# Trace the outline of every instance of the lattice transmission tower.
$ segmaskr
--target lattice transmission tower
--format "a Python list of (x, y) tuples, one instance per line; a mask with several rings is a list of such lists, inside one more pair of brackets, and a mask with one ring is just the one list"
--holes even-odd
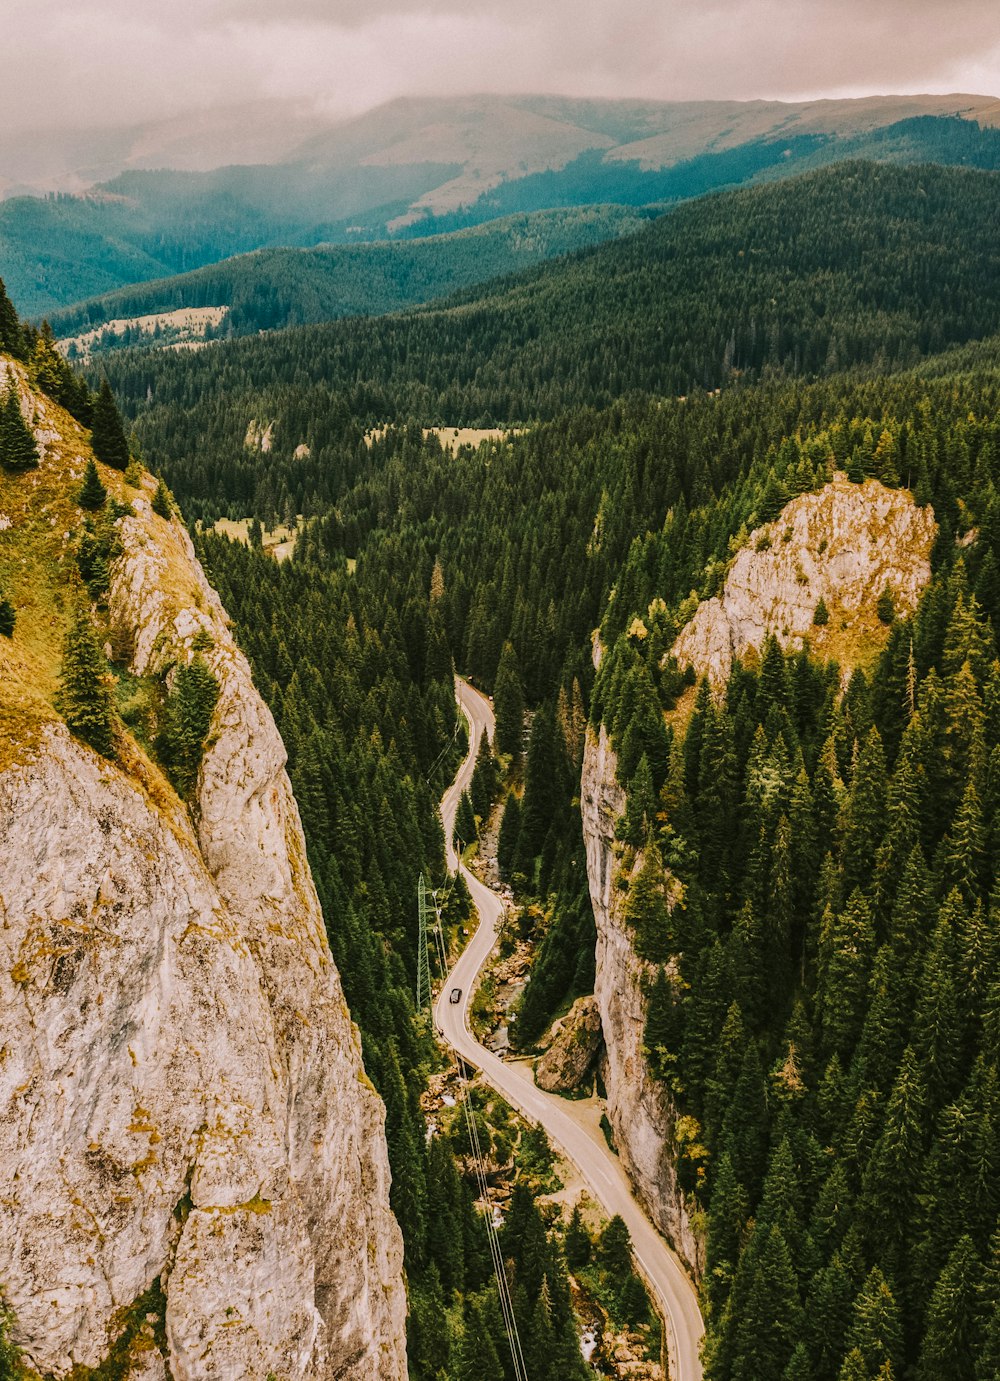
[(418, 904), (419, 926), (417, 961), (416, 1007), (418, 1015), (423, 1012), (425, 1004), (429, 1007), (431, 996), (431, 981), (428, 949), (429, 931), (437, 924), (437, 916), (433, 893), (426, 888), (422, 873), (418, 882)]

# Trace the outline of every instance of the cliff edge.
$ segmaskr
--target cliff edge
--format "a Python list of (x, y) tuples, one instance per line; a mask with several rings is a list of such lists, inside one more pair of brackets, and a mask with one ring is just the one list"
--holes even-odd
[(13, 639), (0, 638), (0, 1287), (15, 1316), (14, 1338), (38, 1372), (58, 1377), (100, 1366), (113, 1348), (121, 1376), (153, 1378), (404, 1378), (406, 1374), (402, 1241), (390, 1208), (383, 1107), (368, 1080), (327, 939), (279, 735), (180, 522), (153, 513), (149, 475), (130, 488), (118, 472), (98, 467), (110, 495), (132, 509), (115, 520), (116, 544), (99, 621), (116, 668), (116, 693), (156, 696), (198, 652), (215, 678), (219, 693), (194, 792), (185, 803), (171, 786), (140, 731), (117, 726), (113, 761), (73, 737), (55, 710), (60, 653), (76, 576), (77, 491), (89, 453), (86, 432), (41, 394), (32, 394), (20, 366), (1, 361), (43, 446), (39, 468), (0, 478), (0, 581), (18, 614)]
[(588, 729), (582, 770), (581, 806), (590, 893), (596, 925), (595, 995), (605, 1042), (604, 1075), (607, 1112), (618, 1154), (645, 1211), (676, 1251), (696, 1280), (703, 1270), (703, 1243), (694, 1226), (695, 1205), (689, 1202), (679, 1186), (674, 1156), (674, 1133), (678, 1115), (666, 1087), (651, 1075), (645, 1056), (646, 984), (655, 977), (655, 969), (636, 954), (624, 915), (624, 893), (614, 884), (617, 861), (614, 826), (625, 808), (626, 796), (616, 777), (617, 759), (603, 725), (598, 735)]

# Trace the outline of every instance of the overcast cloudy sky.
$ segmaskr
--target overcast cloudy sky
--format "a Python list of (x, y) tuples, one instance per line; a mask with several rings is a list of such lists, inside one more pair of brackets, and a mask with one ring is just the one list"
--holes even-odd
[(912, 91), (1000, 93), (1000, 7), (997, 0), (0, 0), (0, 120), (8, 128), (133, 122), (261, 96), (302, 98), (323, 103), (332, 114), (353, 114), (400, 94), (500, 91), (667, 99), (780, 97)]

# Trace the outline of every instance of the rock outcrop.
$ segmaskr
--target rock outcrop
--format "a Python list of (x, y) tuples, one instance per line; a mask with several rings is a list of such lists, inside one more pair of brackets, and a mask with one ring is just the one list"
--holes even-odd
[[(148, 485), (119, 526), (124, 550), (112, 566), (111, 634), (138, 677), (163, 673), (202, 648), (220, 689), (192, 813), (186, 809), (134, 739), (123, 734), (116, 763), (81, 745), (53, 715), (22, 746), (2, 755), (0, 777), (0, 1286), (16, 1317), (15, 1338), (38, 1371), (57, 1376), (100, 1363), (118, 1337), (134, 1331), (129, 1375), (150, 1378), (343, 1378), (348, 1381), (406, 1377), (401, 1235), (391, 1213), (383, 1107), (364, 1073), (360, 1048), (328, 944), (279, 735), (181, 525), (151, 514)], [(121, 490), (120, 476), (101, 469), (106, 484)], [(70, 476), (81, 468), (63, 453)]]
[(601, 1044), (602, 1030), (600, 1014), (595, 996), (585, 996), (576, 1000), (567, 1014), (553, 1025), (550, 1045), (535, 1065), (535, 1080), (538, 1086), (549, 1092), (570, 1092), (579, 1088), (592, 1067)]
[[(930, 577), (930, 553), (937, 528), (932, 509), (917, 507), (908, 491), (887, 488), (873, 479), (857, 486), (839, 474), (819, 492), (805, 494), (788, 503), (775, 522), (757, 529), (733, 560), (721, 595), (703, 602), (676, 640), (672, 655), (718, 686), (726, 684), (734, 660), (761, 646), (772, 632), (786, 648), (800, 645), (807, 636), (819, 655), (836, 657), (844, 664), (854, 664), (864, 656), (866, 640), (878, 643), (880, 626), (875, 605), (886, 587), (891, 591), (897, 614), (912, 613)], [(813, 622), (821, 598), (830, 616), (824, 625)]]
[(678, 1183), (673, 1151), (676, 1111), (665, 1087), (650, 1075), (643, 1050), (646, 1012), (644, 984), (653, 974), (652, 967), (636, 956), (623, 915), (623, 896), (615, 887), (615, 823), (625, 808), (625, 794), (616, 778), (617, 760), (603, 725), (598, 736), (588, 729), (582, 772), (581, 802), (590, 891), (597, 929), (595, 994), (605, 1042), (604, 1079), (607, 1091), (607, 1112), (619, 1155), (646, 1213), (674, 1247), (697, 1279), (703, 1267), (703, 1245), (695, 1230), (689, 1205)]
[[(932, 509), (917, 507), (908, 491), (889, 489), (874, 480), (856, 486), (839, 474), (818, 493), (804, 494), (787, 505), (776, 521), (755, 531), (733, 561), (721, 595), (702, 603), (676, 639), (673, 651), (680, 665), (691, 665), (718, 689), (724, 686), (735, 660), (761, 648), (771, 633), (788, 649), (808, 640), (818, 655), (837, 658), (846, 669), (872, 656), (889, 634), (875, 607), (887, 586), (898, 614), (912, 613), (930, 576), (930, 553), (936, 531)], [(677, 1112), (664, 1085), (650, 1076), (643, 1049), (646, 1010), (643, 990), (654, 971), (635, 954), (623, 913), (623, 893), (615, 886), (615, 824), (627, 801), (616, 775), (616, 758), (603, 725), (598, 736), (588, 731), (582, 774), (581, 799), (590, 891), (597, 927), (595, 992), (604, 1033), (608, 1114), (621, 1159), (647, 1211), (698, 1277), (703, 1266), (703, 1248), (676, 1176), (674, 1145)], [(813, 622), (821, 598), (829, 614), (826, 623)]]

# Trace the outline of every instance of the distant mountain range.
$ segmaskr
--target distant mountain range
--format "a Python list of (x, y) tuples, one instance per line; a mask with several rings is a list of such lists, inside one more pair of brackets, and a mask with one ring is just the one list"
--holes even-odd
[(592, 101), (555, 97), (474, 97), (401, 99), (334, 127), (289, 105), (223, 112), (137, 129), (38, 138), (0, 136), (0, 186), (56, 189), (57, 196), (10, 196), (0, 204), (0, 273), (23, 313), (38, 316), (128, 284), (163, 278), (258, 248), (419, 237), (476, 225), (513, 213), (588, 205), (665, 206), (719, 187), (777, 177), (848, 157), (1000, 168), (1000, 101), (992, 97), (957, 94), (944, 96), (889, 96), (803, 103)]

